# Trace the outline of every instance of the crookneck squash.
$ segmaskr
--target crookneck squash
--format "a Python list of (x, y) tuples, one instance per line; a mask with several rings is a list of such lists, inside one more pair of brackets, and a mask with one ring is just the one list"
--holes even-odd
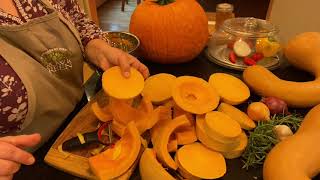
[(131, 17), (129, 31), (137, 36), (140, 40), (140, 53), (145, 59), (164, 64), (180, 63), (189, 61), (195, 58), (202, 50), (205, 46), (208, 40), (208, 20), (204, 10), (196, 0), (165, 0), (149, 1), (143, 1), (143, 2), (137, 6)]
[(320, 144), (319, 146), (320, 133), (319, 129), (320, 125), (319, 116), (320, 118), (320, 104), (311, 109), (305, 117), (300, 127), (296, 133), (292, 136), (291, 136), (277, 144), (268, 154), (264, 163), (263, 172), (263, 176), (264, 180), (310, 180), (318, 174), (320, 173)]

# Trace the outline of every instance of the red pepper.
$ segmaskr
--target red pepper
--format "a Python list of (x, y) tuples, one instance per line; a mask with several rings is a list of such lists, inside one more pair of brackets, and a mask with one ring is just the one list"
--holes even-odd
[(255, 62), (252, 58), (246, 57), (244, 59), (244, 63), (249, 66), (255, 65), (256, 64), (256, 60)]
[(236, 54), (235, 55), (234, 51), (230, 51), (229, 54), (229, 58), (230, 62), (234, 63), (235, 64), (237, 59)]
[(265, 57), (262, 55), (264, 54), (260, 53), (257, 52), (253, 54), (251, 58), (255, 61), (257, 62)]

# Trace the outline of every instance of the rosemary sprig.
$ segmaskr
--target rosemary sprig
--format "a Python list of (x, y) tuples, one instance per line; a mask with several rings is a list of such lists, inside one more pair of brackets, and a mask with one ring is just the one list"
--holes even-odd
[(258, 165), (262, 165), (268, 152), (274, 147), (274, 145), (278, 143), (276, 136), (273, 131), (273, 127), (277, 125), (286, 125), (291, 128), (292, 131), (295, 132), (298, 130), (303, 119), (304, 118), (296, 114), (286, 115), (277, 115), (273, 116), (271, 120), (266, 122), (258, 122), (257, 126), (254, 130), (249, 132), (248, 144), (246, 149), (242, 156), (244, 164), (243, 168), (247, 169), (250, 167), (254, 167)]

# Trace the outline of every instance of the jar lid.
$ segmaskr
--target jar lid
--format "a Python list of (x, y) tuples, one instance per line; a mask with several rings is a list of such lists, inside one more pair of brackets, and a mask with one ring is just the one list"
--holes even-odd
[(256, 37), (267, 37), (275, 35), (279, 32), (278, 28), (269, 22), (265, 20), (255, 18), (251, 17), (237, 17), (239, 18), (234, 18), (225, 20), (221, 28), (225, 31), (229, 33), (237, 36)]
[(219, 12), (232, 12), (234, 8), (232, 4), (226, 3), (221, 3), (216, 6), (216, 11)]

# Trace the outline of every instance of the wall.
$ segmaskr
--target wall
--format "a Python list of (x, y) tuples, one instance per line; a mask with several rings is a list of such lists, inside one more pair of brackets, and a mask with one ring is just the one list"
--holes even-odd
[(320, 31), (320, 0), (273, 0), (270, 9), (270, 13), (267, 18), (274, 24), (278, 26), (280, 30), (280, 36), (283, 43), (285, 43), (291, 38), (297, 34), (302, 32), (311, 31)]

